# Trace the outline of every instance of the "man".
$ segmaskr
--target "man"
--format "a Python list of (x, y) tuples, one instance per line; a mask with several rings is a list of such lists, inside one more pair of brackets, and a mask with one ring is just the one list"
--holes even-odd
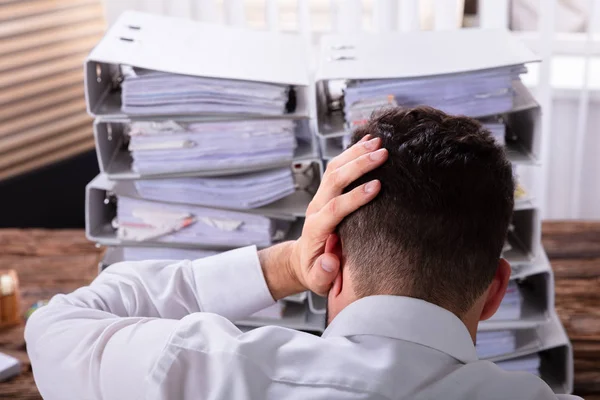
[[(25, 333), (35, 378), (45, 400), (94, 399), (557, 399), (541, 379), (525, 373), (506, 373), (490, 362), (477, 360), (474, 343), (478, 322), (493, 315), (502, 300), (510, 275), (510, 265), (500, 257), (513, 207), (512, 169), (503, 152), (477, 121), (423, 107), (410, 110), (392, 109), (377, 116), (354, 133), (355, 144), (329, 164), (318, 192), (309, 206), (301, 238), (258, 251), (252, 246), (197, 261), (167, 261), (127, 262), (112, 266), (90, 285), (71, 294), (56, 296), (49, 305), (33, 313)], [(249, 315), (289, 295), (308, 289), (328, 296), (328, 327), (321, 337), (277, 327), (265, 327), (243, 333), (230, 322)]]

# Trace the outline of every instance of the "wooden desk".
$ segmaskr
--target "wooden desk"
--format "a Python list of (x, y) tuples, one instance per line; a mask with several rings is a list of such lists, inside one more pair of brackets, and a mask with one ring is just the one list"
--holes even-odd
[[(575, 351), (575, 388), (577, 393), (585, 396), (586, 400), (600, 400), (600, 289), (600, 222), (548, 222), (543, 225), (543, 241), (553, 266), (556, 278), (556, 307), (573, 343)], [(97, 273), (97, 266), (103, 252), (86, 240), (82, 231), (76, 230), (49, 231), (43, 230), (9, 230), (0, 230), (0, 269), (12, 268), (17, 270), (20, 277), (23, 311), (38, 300), (47, 299), (57, 293), (67, 293), (89, 283)], [(23, 326), (0, 332), (0, 351), (19, 358), (23, 363), (23, 373), (13, 380), (0, 384), (0, 399), (41, 399), (34, 383), (29, 362), (24, 347)]]

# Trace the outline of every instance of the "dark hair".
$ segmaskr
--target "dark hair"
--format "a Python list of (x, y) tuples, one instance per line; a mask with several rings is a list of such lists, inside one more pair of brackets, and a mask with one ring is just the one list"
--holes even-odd
[(382, 144), (389, 152), (388, 160), (379, 168), (367, 174), (348, 187), (346, 191), (373, 179), (380, 179), (383, 188), (374, 200), (345, 218), (338, 228), (343, 247), (343, 255), (353, 279), (355, 291), (359, 297), (380, 294), (405, 295), (425, 300), (450, 310), (459, 316), (468, 310), (491, 282), (496, 270), (506, 236), (514, 205), (514, 186), (512, 168), (502, 147), (496, 144), (490, 133), (476, 120), (462, 116), (452, 116), (435, 109), (423, 106), (411, 109), (393, 108), (378, 113), (353, 133), (353, 144), (368, 134), (382, 139)]

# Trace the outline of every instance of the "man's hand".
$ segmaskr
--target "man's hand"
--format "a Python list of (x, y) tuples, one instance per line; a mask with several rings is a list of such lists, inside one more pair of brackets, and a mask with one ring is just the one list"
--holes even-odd
[(301, 237), (297, 241), (283, 243), (258, 252), (267, 284), (275, 300), (307, 289), (321, 295), (326, 294), (339, 271), (340, 261), (335, 255), (329, 252), (338, 239), (334, 233), (337, 226), (345, 217), (375, 198), (381, 188), (381, 183), (376, 180), (370, 181), (343, 195), (344, 188), (366, 173), (380, 166), (386, 161), (388, 154), (386, 149), (380, 149), (381, 142), (379, 138), (372, 139), (367, 135), (353, 146), (329, 162), (318, 190), (308, 207)]

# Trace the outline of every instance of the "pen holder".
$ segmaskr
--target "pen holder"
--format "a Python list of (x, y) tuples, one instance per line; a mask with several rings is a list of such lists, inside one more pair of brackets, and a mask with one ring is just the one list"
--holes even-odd
[(16, 273), (13, 269), (6, 271), (0, 271), (0, 328), (16, 325), (20, 323), (19, 290), (18, 278)]

